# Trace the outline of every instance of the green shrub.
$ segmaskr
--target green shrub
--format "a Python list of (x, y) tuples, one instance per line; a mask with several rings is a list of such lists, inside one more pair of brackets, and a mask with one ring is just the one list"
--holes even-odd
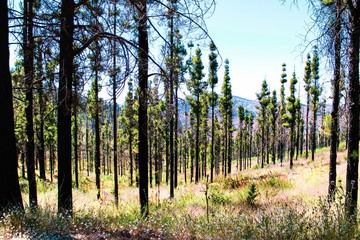
[(220, 192), (217, 188), (210, 188), (209, 191), (208, 196), (212, 204), (217, 205), (224, 205), (230, 202), (230, 200), (224, 193), (224, 191)]
[(254, 184), (251, 184), (247, 193), (246, 202), (249, 206), (255, 206), (256, 198), (260, 193), (259, 192), (257, 189), (256, 184), (252, 183)]

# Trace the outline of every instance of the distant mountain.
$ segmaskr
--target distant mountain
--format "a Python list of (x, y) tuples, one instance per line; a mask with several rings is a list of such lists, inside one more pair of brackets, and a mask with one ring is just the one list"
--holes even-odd
[[(257, 100), (251, 100), (244, 98), (236, 96), (233, 96), (233, 119), (234, 123), (238, 121), (238, 106), (241, 105), (247, 110), (254, 113), (256, 115), (257, 110), (256, 106), (258, 102)], [(185, 113), (189, 113), (190, 111), (190, 106), (189, 102), (185, 99), (180, 99), (178, 105), (179, 103), (179, 114), (180, 122), (184, 122), (186, 117)], [(215, 109), (215, 114), (219, 116), (219, 110), (217, 106)], [(211, 114), (211, 110), (209, 110), (209, 114)]]
[(256, 100), (251, 100), (244, 98), (236, 96), (233, 96), (233, 117), (237, 117), (238, 106), (241, 105), (248, 111), (254, 113), (255, 115), (257, 111), (256, 106), (258, 103), (258, 101)]

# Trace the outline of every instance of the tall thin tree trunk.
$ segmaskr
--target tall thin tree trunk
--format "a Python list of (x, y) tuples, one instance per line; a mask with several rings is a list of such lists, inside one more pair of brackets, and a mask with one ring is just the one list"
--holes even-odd
[(79, 161), (78, 156), (78, 119), (77, 106), (78, 102), (77, 83), (77, 79), (75, 79), (74, 82), (74, 90), (75, 94), (74, 99), (75, 99), (74, 106), (74, 123), (73, 134), (74, 142), (73, 149), (74, 153), (75, 177), (75, 184), (76, 188), (79, 188), (79, 172), (78, 165)]
[(33, 0), (24, 1), (24, 21), (25, 25), (24, 30), (24, 41), (23, 45), (24, 51), (24, 65), (26, 88), (26, 105), (25, 109), (26, 119), (26, 134), (27, 138), (26, 145), (26, 156), (27, 174), (29, 185), (29, 200), (31, 208), (37, 207), (37, 191), (36, 187), (35, 164), (35, 150), (34, 137), (33, 114), (33, 93), (34, 71), (34, 50), (35, 44), (33, 36)]
[(149, 214), (148, 191), (148, 116), (147, 118), (148, 98), (147, 94), (148, 88), (148, 57), (149, 47), (148, 42), (147, 19), (147, 0), (139, 0), (137, 4), (138, 14), (139, 19), (138, 26), (138, 42), (139, 46), (138, 55), (139, 88), (139, 104), (138, 125), (139, 129), (138, 133), (139, 135), (138, 139), (139, 161), (139, 190), (140, 206), (141, 214), (145, 217)]
[(360, 26), (360, 1), (347, 1), (347, 5), (349, 9), (350, 27), (350, 41), (348, 50), (349, 58), (349, 68), (348, 72), (349, 86), (349, 129), (348, 142), (347, 163), (346, 186), (346, 207), (348, 215), (356, 217), (355, 214), (357, 208), (358, 196), (358, 175), (359, 153), (359, 114), (360, 110), (359, 101), (360, 90), (359, 81), (359, 48)]
[(39, 132), (39, 145), (40, 143), (38, 155), (39, 155), (39, 167), (40, 167), (39, 171), (40, 179), (46, 180), (45, 157), (45, 150), (44, 129), (44, 118), (45, 104), (43, 99), (44, 95), (43, 88), (43, 84), (42, 80), (43, 76), (43, 64), (42, 66), (43, 61), (41, 49), (41, 42), (39, 42), (38, 47), (38, 64), (37, 64), (40, 77), (39, 81), (40, 80), (38, 88), (39, 108), (40, 115)]
[[(177, 188), (178, 184), (178, 169), (179, 155), (180, 155), (181, 157), (181, 153), (179, 154), (178, 151), (179, 151), (178, 146), (179, 139), (178, 138), (178, 124), (179, 118), (178, 99), (178, 76), (176, 76), (175, 79), (176, 83), (175, 88), (175, 112), (174, 135), (175, 133), (174, 138), (175, 139), (174, 146), (174, 188)], [(181, 165), (180, 168), (181, 170)]]
[(130, 128), (129, 135), (129, 150), (130, 166), (130, 186), (134, 185), (133, 184), (133, 180), (134, 166), (133, 156), (132, 141), (132, 133)]
[(333, 100), (331, 116), (331, 129), (330, 152), (329, 179), (329, 186), (328, 190), (329, 200), (334, 200), (335, 193), (337, 172), (336, 171), (337, 148), (338, 144), (338, 134), (339, 122), (338, 117), (340, 97), (340, 83), (341, 77), (340, 73), (341, 63), (341, 9), (342, 1), (338, 0), (336, 2), (336, 13), (335, 36), (334, 43), (335, 57), (334, 55), (335, 60), (333, 86)]
[[(116, 48), (116, 40), (114, 37), (113, 44), (113, 90), (112, 94), (113, 106), (113, 158), (114, 180), (114, 195), (116, 207), (118, 204), (118, 199), (119, 201), (118, 192), (118, 164), (117, 153), (118, 155), (117, 146), (117, 100), (116, 96), (117, 86), (117, 66), (116, 57), (117, 53)], [(114, 0), (114, 36), (116, 36), (117, 18), (117, 2), (118, 1)]]
[(170, 157), (170, 198), (174, 198), (174, 114), (173, 110), (174, 100), (174, 61), (174, 28), (174, 21), (173, 16), (171, 16), (170, 23), (170, 55), (171, 63), (169, 75), (170, 87), (169, 92), (170, 90), (170, 114), (171, 114), (169, 127), (170, 129), (169, 137), (170, 145), (170, 153), (169, 151)]
[[(213, 182), (214, 178), (214, 164), (215, 158), (214, 154), (215, 146), (215, 105), (213, 102), (215, 100), (212, 100), (212, 103), (211, 110), (212, 108), (211, 119), (211, 145), (210, 162), (210, 182)], [(212, 96), (213, 98), (214, 96), (214, 88), (213, 86), (211, 90)]]
[(60, 35), (60, 62), (58, 100), (58, 126), (57, 130), (58, 136), (58, 211), (67, 214), (72, 215), (72, 183), (71, 160), (71, 116), (72, 94), (72, 85), (73, 63), (74, 54), (73, 53), (74, 14), (74, 9), (75, 5), (73, 0), (62, 0), (61, 13), (60, 20), (61, 18)]
[[(200, 115), (199, 108), (197, 109), (196, 120), (196, 131), (195, 156), (195, 183), (198, 183), (200, 174), (199, 157), (200, 159), (200, 143), (199, 139), (200, 137)], [(200, 104), (199, 99), (199, 95), (197, 98), (197, 106), (201, 105)]]
[[(100, 111), (99, 107), (98, 92), (99, 94), (98, 83), (98, 73), (97, 64), (98, 66), (97, 60), (98, 56), (96, 56), (95, 64), (96, 68), (95, 73), (95, 171), (96, 181), (97, 195), (97, 199), (100, 199), (100, 187), (101, 189), (100, 182), (100, 158), (101, 160), (100, 153), (100, 126), (99, 111)], [(96, 52), (98, 49), (98, 45), (97, 47)]]
[(153, 175), (152, 170), (152, 164), (153, 166), (152, 159), (152, 138), (149, 138), (149, 178), (150, 188), (152, 188)]
[(309, 114), (310, 108), (309, 110), (310, 104), (310, 94), (308, 90), (307, 94), (307, 98), (306, 115), (306, 121), (305, 125), (306, 129), (305, 144), (305, 155), (306, 159), (308, 159), (309, 143)]

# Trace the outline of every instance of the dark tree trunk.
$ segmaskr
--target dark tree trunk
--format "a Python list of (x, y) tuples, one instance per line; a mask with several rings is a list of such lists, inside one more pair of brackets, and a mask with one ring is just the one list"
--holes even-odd
[(306, 129), (305, 144), (305, 155), (306, 159), (308, 159), (309, 143), (309, 114), (310, 108), (309, 110), (310, 106), (310, 94), (308, 90), (307, 95), (307, 99), (306, 114), (306, 118), (305, 122), (306, 121), (305, 125)]
[(169, 126), (170, 130), (169, 136), (170, 146), (170, 153), (169, 151), (170, 157), (170, 198), (174, 198), (174, 114), (173, 110), (174, 100), (174, 61), (175, 63), (174, 54), (174, 17), (172, 14), (170, 21), (170, 63), (170, 69), (169, 73), (170, 89), (169, 88), (170, 94), (170, 114), (171, 114), (170, 118), (170, 122)]
[[(179, 140), (178, 135), (178, 123), (179, 119), (178, 118), (179, 114), (178, 103), (178, 76), (176, 76), (175, 79), (176, 83), (175, 90), (175, 114), (174, 135), (175, 140), (174, 145), (174, 187), (177, 188), (178, 184), (178, 170), (179, 154), (181, 157), (181, 153), (178, 153), (178, 144)], [(181, 170), (181, 165), (180, 168)]]
[(78, 116), (77, 109), (78, 99), (77, 86), (77, 80), (75, 80), (74, 83), (75, 100), (74, 107), (74, 121), (73, 136), (74, 140), (73, 143), (74, 160), (75, 166), (75, 184), (76, 188), (79, 188), (79, 179), (78, 174), (79, 176), (78, 161), (78, 124), (77, 120)]
[[(113, 96), (112, 94), (113, 101), (113, 157), (114, 179), (114, 195), (116, 207), (118, 204), (118, 169), (117, 148), (117, 100), (116, 96), (117, 86), (117, 76), (116, 49), (116, 39), (114, 39), (113, 44)], [(116, 37), (116, 29), (117, 7), (116, 0), (114, 2), (114, 34)]]
[(152, 148), (153, 144), (152, 146), (153, 142), (152, 144), (152, 139), (150, 136), (149, 141), (149, 178), (150, 188), (152, 188), (152, 184), (153, 178), (152, 173), (153, 175), (152, 170), (152, 164), (153, 166), (152, 158), (153, 160), (152, 155)]
[(6, 0), (0, 0), (0, 36), (2, 36), (0, 43), (0, 120), (0, 154), (1, 158), (0, 179), (0, 213), (9, 208), (16, 207), (23, 208), (21, 193), (18, 178), (17, 165), (16, 142), (14, 130), (14, 118), (12, 96), (12, 90), (11, 77), (9, 67), (9, 50), (8, 45), (9, 41), (8, 32), (8, 9)]
[(87, 164), (86, 163), (87, 168), (86, 166), (87, 172), (87, 176), (91, 175), (90, 174), (90, 164), (89, 143), (89, 133), (88, 126), (89, 128), (88, 124), (89, 126), (88, 122), (89, 120), (87, 117), (86, 122), (85, 139), (86, 156), (86, 160)]
[(137, 4), (139, 22), (138, 23), (138, 42), (139, 46), (138, 53), (138, 59), (139, 63), (138, 67), (139, 77), (139, 106), (138, 129), (139, 138), (138, 136), (139, 144), (138, 142), (139, 158), (139, 193), (141, 214), (145, 217), (149, 214), (148, 201), (148, 136), (147, 132), (148, 124), (147, 114), (148, 98), (147, 94), (148, 88), (148, 56), (149, 48), (148, 43), (147, 20), (147, 0), (139, 0)]
[(52, 183), (53, 181), (54, 165), (54, 152), (53, 148), (54, 148), (52, 144), (50, 144), (49, 149), (49, 153), (50, 169), (50, 179)]
[[(316, 133), (317, 117), (317, 107), (314, 111), (313, 109), (313, 120), (311, 132), (311, 158), (313, 162), (315, 159), (316, 143)], [(315, 85), (315, 89), (319, 88), (317, 87), (319, 86)], [(316, 102), (315, 104), (317, 104)]]
[(41, 49), (41, 43), (39, 43), (38, 54), (39, 54), (38, 59), (38, 70), (40, 73), (40, 82), (38, 87), (39, 109), (40, 114), (39, 133), (38, 137), (40, 146), (39, 145), (39, 150), (38, 154), (39, 158), (39, 169), (40, 179), (46, 180), (45, 161), (45, 151), (44, 130), (44, 114), (46, 106), (46, 104), (44, 101), (44, 95), (42, 77), (43, 79), (43, 61)]
[[(214, 154), (215, 146), (215, 107), (214, 100), (212, 100), (211, 111), (212, 111), (211, 115), (212, 120), (211, 124), (211, 145), (210, 162), (210, 182), (213, 182), (214, 178), (214, 172), (215, 152)], [(214, 87), (212, 87), (211, 94), (212, 92), (212, 98), (214, 95)]]
[[(200, 134), (200, 107), (198, 107), (196, 111), (196, 131), (195, 150), (195, 183), (198, 183), (200, 174), (199, 157), (200, 159), (200, 140), (199, 142)], [(200, 106), (199, 95), (197, 98), (197, 106)]]
[(335, 35), (334, 44), (335, 56), (335, 60), (333, 86), (333, 100), (331, 116), (332, 120), (331, 125), (330, 154), (329, 177), (329, 186), (328, 190), (329, 200), (334, 200), (335, 191), (336, 185), (336, 179), (337, 175), (336, 168), (337, 153), (338, 139), (338, 133), (339, 123), (338, 116), (340, 97), (340, 83), (341, 77), (340, 73), (341, 63), (341, 8), (342, 1), (338, 0), (336, 2), (336, 14)]
[[(293, 125), (296, 125), (292, 122), (290, 126), (290, 169), (292, 169), (293, 165), (294, 150), (295, 136), (295, 126)], [(295, 117), (293, 116), (292, 116), (293, 118)]]
[(154, 163), (155, 179), (155, 185), (156, 185), (160, 184), (159, 177), (159, 170), (158, 165), (159, 159), (158, 155), (159, 157), (158, 150), (158, 142), (157, 133), (155, 133), (154, 140)]
[[(227, 135), (228, 133), (227, 142), (228, 140), (227, 149), (227, 172), (230, 176), (231, 172), (232, 168), (231, 169), (232, 157), (232, 134), (230, 129), (229, 129), (231, 126), (231, 124), (229, 124), (227, 132), (228, 132)], [(231, 116), (228, 116), (230, 120), (231, 123)]]
[(129, 150), (130, 166), (130, 186), (134, 185), (133, 184), (133, 179), (134, 165), (132, 149), (132, 133), (130, 128), (129, 135)]
[[(100, 129), (99, 108), (98, 91), (99, 93), (98, 84), (98, 71), (96, 68), (95, 73), (95, 171), (96, 181), (97, 195), (97, 199), (100, 199), (100, 150)], [(96, 61), (95, 65), (98, 66), (97, 60), (98, 56), (96, 56)]]
[(349, 129), (348, 142), (347, 163), (346, 186), (346, 208), (349, 215), (355, 215), (357, 207), (358, 191), (358, 173), (359, 151), (359, 110), (360, 112), (359, 101), (360, 90), (359, 83), (359, 48), (360, 26), (360, 1), (347, 1), (347, 5), (349, 9), (350, 27), (350, 40), (348, 52), (349, 58), (349, 68), (348, 72), (349, 86)]
[(33, 93), (34, 71), (34, 47), (35, 45), (33, 35), (33, 0), (29, 0), (24, 2), (24, 22), (25, 26), (24, 31), (24, 42), (23, 46), (24, 50), (24, 69), (25, 73), (26, 93), (26, 102), (27, 102), (25, 110), (26, 118), (26, 134), (27, 138), (26, 147), (26, 156), (27, 174), (29, 185), (29, 200), (31, 208), (37, 207), (37, 192), (36, 187), (35, 164), (35, 150), (34, 137), (33, 114)]
[(169, 139), (168, 135), (169, 129), (170, 128), (166, 127), (165, 140), (165, 178), (167, 185), (169, 181), (169, 164), (170, 166), (169, 157)]
[(72, 85), (73, 63), (73, 43), (74, 21), (74, 0), (63, 0), (61, 7), (60, 47), (60, 69), (58, 97), (58, 127), (57, 131), (58, 137), (58, 211), (67, 214), (72, 215), (72, 183), (71, 160), (71, 117)]

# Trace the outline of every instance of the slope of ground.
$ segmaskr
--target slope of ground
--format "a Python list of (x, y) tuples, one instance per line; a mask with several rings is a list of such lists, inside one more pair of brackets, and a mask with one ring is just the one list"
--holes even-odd
[[(157, 186), (149, 189), (150, 215), (147, 219), (142, 219), (139, 213), (138, 196), (138, 188), (128, 186), (128, 180), (124, 178), (120, 179), (120, 197), (118, 207), (114, 206), (112, 192), (112, 180), (110, 176), (102, 176), (102, 199), (97, 201), (93, 177), (81, 177), (81, 190), (74, 190), (74, 218), (56, 215), (56, 185), (39, 181), (39, 210), (35, 211), (26, 210), (26, 215), (15, 211), (2, 217), (0, 221), (0, 237), (7, 239), (16, 238), (21, 239), (184, 239), (359, 239), (359, 226), (346, 218), (343, 209), (343, 196), (340, 189), (345, 183), (346, 162), (343, 153), (339, 153), (337, 169), (339, 193), (336, 202), (330, 207), (325, 200), (328, 186), (329, 154), (327, 150), (317, 152), (314, 162), (304, 158), (294, 161), (294, 166), (291, 171), (286, 161), (282, 167), (279, 163), (262, 169), (251, 169), (236, 173), (226, 177), (219, 177), (212, 183), (197, 183), (180, 184), (175, 193), (175, 199), (169, 199), (169, 188), (165, 185)], [(28, 198), (24, 193), (24, 199)]]

